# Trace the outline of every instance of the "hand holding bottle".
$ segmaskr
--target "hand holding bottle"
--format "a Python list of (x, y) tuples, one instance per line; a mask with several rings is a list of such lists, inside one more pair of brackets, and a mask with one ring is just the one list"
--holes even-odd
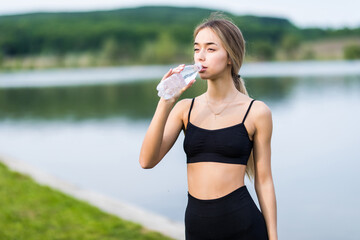
[(158, 90), (158, 95), (166, 100), (174, 97), (177, 98), (186, 90), (196, 81), (195, 77), (202, 67), (200, 63), (197, 63), (193, 65), (188, 65), (186, 66), (183, 64), (174, 69), (170, 69), (164, 76), (160, 83), (158, 85), (156, 89)]

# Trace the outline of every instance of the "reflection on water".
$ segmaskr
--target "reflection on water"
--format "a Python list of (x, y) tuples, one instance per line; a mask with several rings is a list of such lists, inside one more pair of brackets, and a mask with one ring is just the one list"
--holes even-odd
[(148, 117), (151, 113), (158, 99), (154, 90), (157, 82), (141, 82), (113, 85), (72, 87), (36, 88), (30, 88), (0, 89), (0, 108), (4, 110), (0, 112), (0, 118), (27, 119), (62, 120), (105, 119), (111, 117), (144, 118)]
[[(0, 119), (4, 119), (23, 120), (28, 119), (37, 120), (70, 120), (105, 119), (117, 117), (122, 117), (133, 120), (151, 118), (157, 105), (158, 98), (156, 90), (157, 80), (140, 82), (91, 86), (61, 87), (39, 88), (28, 88), (0, 89)], [(286, 100), (299, 82), (298, 78), (255, 78), (246, 80), (246, 86), (250, 96), (256, 99), (262, 99), (266, 101), (278, 102)], [(180, 98), (189, 98), (200, 94), (206, 91), (206, 82), (200, 79)], [(326, 85), (340, 82), (343, 84), (352, 84), (351, 81), (358, 82), (354, 78), (349, 77), (335, 81), (326, 80)], [(321, 84), (325, 80), (320, 78), (318, 83), (316, 78), (311, 78), (307, 84), (311, 90), (313, 84)], [(303, 83), (307, 79), (301, 79)]]
[[(79, 186), (107, 194), (164, 215), (176, 221), (183, 221), (186, 199), (186, 166), (185, 155), (182, 148), (183, 135), (182, 133), (173, 148), (158, 166), (151, 170), (144, 170), (139, 167), (138, 158), (141, 143), (157, 104), (158, 99), (155, 88), (158, 80), (140, 82), (93, 86), (72, 87), (0, 89), (0, 154), (6, 154), (27, 162), (54, 175)], [(248, 91), (251, 97), (264, 101), (272, 110), (274, 126), (272, 144), (272, 169), (277, 195), (279, 236), (283, 239), (356, 239), (360, 233), (357, 224), (359, 213), (360, 189), (353, 185), (360, 180), (358, 173), (360, 154), (356, 149), (360, 142), (360, 130), (358, 126), (360, 119), (360, 75), (341, 77), (259, 78), (245, 79)], [(190, 98), (206, 91), (205, 82), (200, 79), (181, 97)], [(251, 183), (245, 179), (252, 197), (257, 198)]]

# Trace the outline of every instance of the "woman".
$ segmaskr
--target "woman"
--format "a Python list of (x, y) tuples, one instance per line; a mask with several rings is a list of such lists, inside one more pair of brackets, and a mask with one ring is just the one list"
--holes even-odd
[[(198, 239), (277, 240), (276, 198), (271, 171), (271, 150), (272, 118), (271, 111), (264, 102), (249, 98), (243, 82), (238, 73), (242, 64), (245, 52), (245, 42), (241, 32), (236, 25), (229, 20), (216, 17), (208, 20), (197, 27), (194, 32), (194, 61), (202, 64), (202, 68), (199, 72), (201, 79), (207, 80), (207, 91), (203, 94), (192, 99), (184, 99), (177, 102), (180, 95), (195, 83), (195, 79), (191, 82), (172, 98), (167, 100), (161, 98), (143, 142), (139, 159), (140, 165), (144, 168), (152, 168), (158, 164), (174, 144), (181, 130), (185, 133), (184, 147), (187, 157), (188, 189), (188, 200), (185, 216), (186, 240), (193, 240)], [(255, 178), (255, 187), (261, 210), (258, 209), (244, 184), (245, 172), (250, 179)], [(183, 70), (184, 64), (174, 69), (170, 69), (165, 75), (163, 79)]]

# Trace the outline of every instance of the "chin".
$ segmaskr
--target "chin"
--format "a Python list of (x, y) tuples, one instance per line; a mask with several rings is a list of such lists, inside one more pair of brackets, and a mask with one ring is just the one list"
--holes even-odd
[(199, 73), (200, 78), (203, 79), (208, 79), (209, 77), (209, 75), (204, 72), (205, 73)]

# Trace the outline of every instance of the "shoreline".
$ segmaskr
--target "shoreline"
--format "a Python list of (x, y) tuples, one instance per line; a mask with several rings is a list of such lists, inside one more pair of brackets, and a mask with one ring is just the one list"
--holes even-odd
[[(0, 73), (0, 88), (47, 87), (69, 86), (92, 85), (97, 85), (113, 83), (129, 83), (160, 78), (167, 72), (169, 68), (177, 66), (173, 64), (171, 65), (148, 65), (108, 67), (76, 68), (53, 69), (37, 70), (24, 70), (6, 73)], [(360, 75), (360, 60), (336, 60), (334, 61), (305, 61), (273, 62), (265, 62), (247, 63), (242, 66), (240, 73), (243, 78), (270, 77), (306, 77), (329, 76)]]
[(25, 163), (6, 156), (0, 156), (0, 161), (4, 164), (11, 170), (31, 177), (36, 183), (50, 187), (68, 195), (76, 199), (84, 201), (98, 208), (104, 212), (114, 215), (125, 220), (128, 220), (140, 224), (145, 228), (159, 232), (165, 235), (179, 240), (185, 239), (185, 229), (183, 224), (171, 220), (165, 217), (140, 208), (136, 206), (112, 198), (93, 191), (88, 190), (77, 187), (29, 165)]

